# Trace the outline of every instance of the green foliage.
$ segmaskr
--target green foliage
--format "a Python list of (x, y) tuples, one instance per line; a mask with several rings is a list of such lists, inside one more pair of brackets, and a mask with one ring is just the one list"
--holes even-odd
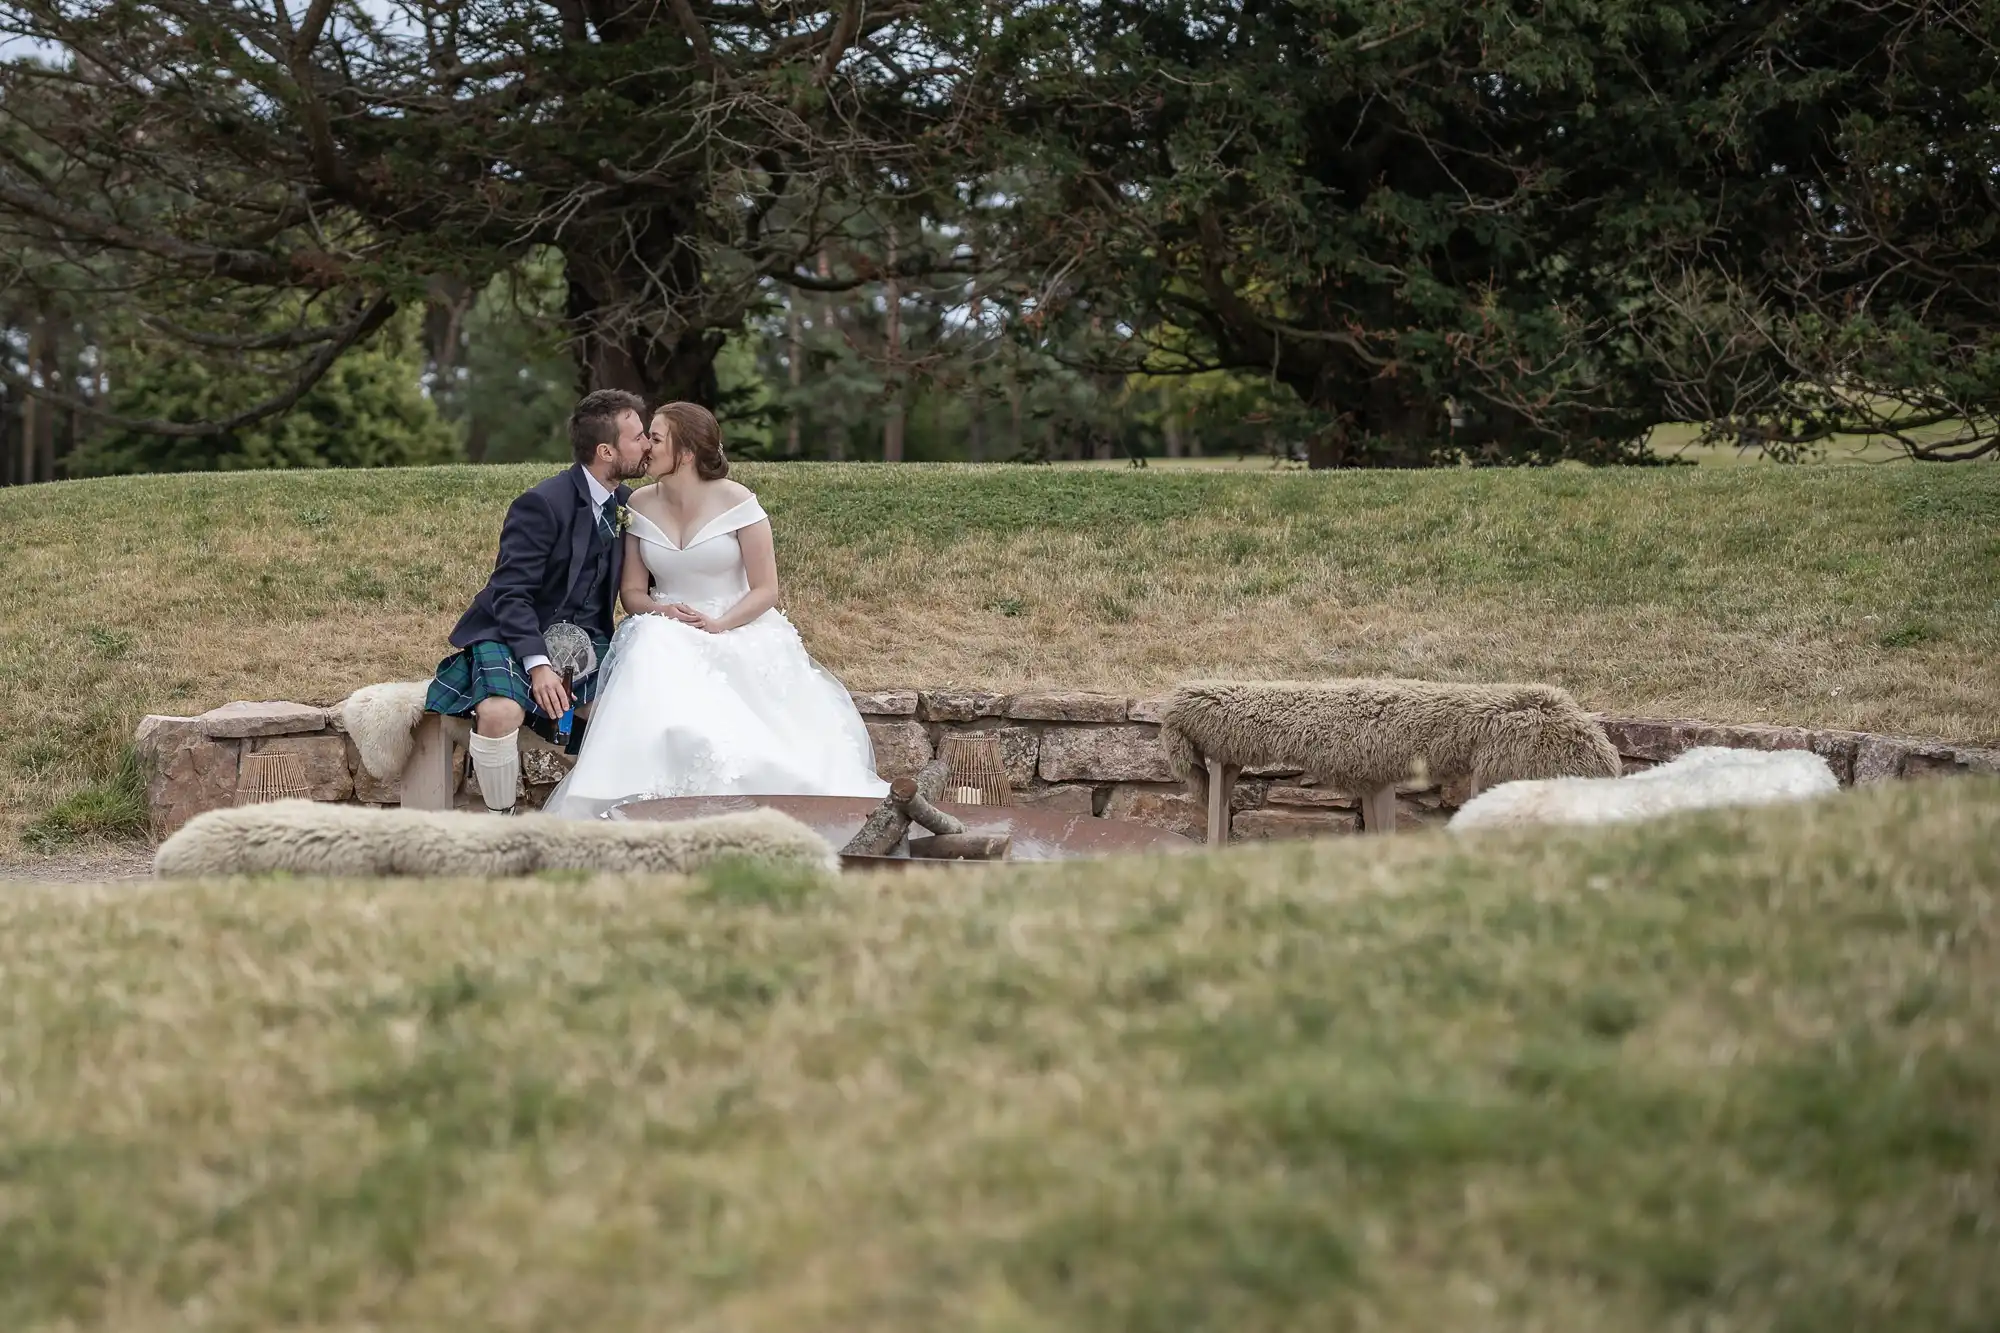
[(775, 424), (780, 411), (777, 389), (762, 373), (755, 336), (737, 335), (726, 339), (714, 362), (718, 388), (714, 409), (723, 427), (726, 448), (731, 455), (746, 458), (763, 458), (772, 456), (774, 443), (782, 442), (783, 428)]
[(135, 751), (129, 746), (123, 750), (117, 767), (106, 779), (72, 792), (22, 830), (22, 842), (33, 851), (48, 852), (95, 837), (114, 841), (144, 837), (149, 825), (144, 777)]
[[(904, 458), (911, 461), (1032, 461), (1283, 452), (1308, 436), (1312, 417), (1291, 391), (1262, 374), (1219, 372), (1195, 376), (1100, 373), (1073, 364), (1073, 348), (991, 320), (973, 323), (961, 286), (903, 284), (896, 357), (887, 354), (886, 312), (871, 294), (834, 299), (791, 293), (724, 350), (717, 366), (725, 387), (722, 415), (750, 413), (770, 426), (755, 433), (761, 447), (751, 457), (784, 456), (795, 428), (800, 457), (879, 460), (892, 404), (900, 393), (906, 421)], [(798, 316), (800, 383), (791, 384), (793, 310)], [(729, 384), (748, 384), (751, 373), (759, 377), (755, 389), (730, 391)]]
[[(441, 64), (413, 29), (335, 22), (292, 61), (240, 61), (294, 41), (282, 14), (209, 5), (195, 34), (177, 8), (140, 0), (107, 25), (85, 0), (32, 0), (19, 10), (25, 54), (0, 57), (1, 232), (23, 256), (0, 281), (0, 414), (34, 381), (91, 401), (109, 362), (116, 403), (190, 420), (242, 408), (246, 386), (282, 387), (296, 365), (191, 365), (152, 347), (120, 367), (114, 326), (137, 307), (156, 335), (176, 324), (210, 347), (255, 325), (274, 294), (306, 293), (357, 313), (425, 301), (432, 385), (476, 461), (560, 458), (559, 417), (580, 386), (625, 385), (716, 405), (745, 456), (881, 457), (887, 427), (908, 459), (1104, 457), (1299, 446), (1324, 465), (1650, 461), (1643, 440), (1662, 421), (1791, 459), (1838, 434), (1879, 433), (1917, 457), (1954, 460), (2000, 451), (1999, 26), (1991, 5), (1815, 0), (1771, 9), (1718, 0), (1550, 5), (1539, 0), (1049, 0), (1031, 5), (705, 6), (573, 23), (561, 11), (445, 0), (430, 19), (456, 53)], [(321, 412), (344, 427), (265, 425), (214, 442), (99, 439), (70, 471), (410, 460), (434, 454), (403, 407), (343, 401)], [(18, 480), (52, 474), (80, 428), (73, 413)], [(300, 79), (343, 88), (340, 115), (315, 117)]]
[[(371, 342), (351, 350), (286, 414), (220, 435), (173, 438), (121, 427), (88, 443), (70, 462), (71, 476), (95, 476), (130, 473), (326, 467), (382, 467), (449, 462), (461, 455), (456, 435), (421, 388), (422, 358), (411, 320), (396, 320)], [(219, 363), (196, 358), (156, 340), (133, 338), (113, 353), (111, 410), (121, 417), (190, 423), (223, 418), (252, 406), (276, 391), (254, 362)]]
[[(449, 348), (452, 365), (436, 377), (439, 411), (465, 431), (466, 455), (476, 463), (569, 462), (566, 422), (578, 396), (576, 364), (562, 320), (566, 288), (564, 256), (546, 247), (492, 281), (472, 300)], [(759, 363), (756, 338), (739, 336), (727, 340), (714, 361), (718, 388), (715, 408), (725, 427), (725, 441), (732, 454), (749, 458), (769, 455), (776, 394)]]
[[(0, 56), (0, 236), (91, 261), (88, 286), (106, 304), (143, 311), (155, 332), (187, 331), (189, 344), (214, 346), (278, 293), (307, 294), (352, 313), (359, 329), (388, 301), (452, 306), (543, 251), (564, 256), (560, 309), (574, 382), (715, 403), (720, 391), (713, 359), (759, 299), (759, 285), (827, 246), (848, 266), (873, 266), (865, 214), (892, 172), (909, 182), (952, 160), (977, 61), (958, 49), (970, 15), (950, 2), (863, 12), (831, 0), (770, 10), (732, 5), (597, 14), (448, 0), (415, 27), (317, 10), (300, 30), (288, 14), (206, 5), (195, 15), (149, 0), (122, 8), (112, 24), (86, 0), (35, 0), (8, 11), (10, 40)], [(184, 412), (201, 398), (150, 386)], [(919, 48), (931, 71), (914, 78), (905, 64)], [(501, 449), (532, 448), (539, 435), (526, 430)]]
[(563, 297), (561, 256), (546, 250), (487, 284), (470, 311), (463, 340), (463, 365), (441, 383), (438, 396), (444, 415), (463, 424), (467, 454), (474, 462), (568, 461), (569, 451), (564, 429), (576, 395), (576, 367), (557, 324)]
[[(1815, 0), (1773, 16), (1714, 0), (1660, 6), (1304, 0), (1252, 7), (1150, 0), (1057, 3), (1017, 8), (989, 54), (1019, 108), (1008, 161), (1021, 177), (1001, 248), (1067, 275), (1060, 289), (1028, 291), (1022, 306), (1051, 330), (1093, 331), (1099, 354), (1143, 369), (1171, 363), (1266, 371), (1324, 415), (1319, 462), (1637, 461), (1644, 431), (1660, 420), (1746, 419), (1779, 444), (1898, 422), (1907, 432), (1961, 422), (1949, 457), (2000, 446), (2000, 388), (1990, 331), (2000, 326), (1993, 89), (2000, 81), (2000, 33), (1990, 12), (1947, 23), (1923, 1)], [(1726, 288), (1727, 299), (1687, 300), (1688, 286)]]

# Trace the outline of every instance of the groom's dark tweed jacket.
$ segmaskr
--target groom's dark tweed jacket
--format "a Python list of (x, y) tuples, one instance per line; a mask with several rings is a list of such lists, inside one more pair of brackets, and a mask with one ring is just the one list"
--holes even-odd
[[(593, 543), (599, 540), (598, 517), (582, 467), (574, 466), (522, 494), (512, 504), (503, 523), (494, 573), (451, 633), (450, 643), (461, 650), (481, 641), (503, 642), (517, 661), (548, 653), (542, 630), (557, 622), (572, 619), (587, 630), (609, 637), (613, 628), (613, 609), (622, 571), (624, 542), (614, 536), (607, 561), (592, 560)], [(608, 571), (608, 579), (592, 589), (582, 575), (594, 566)], [(620, 484), (613, 493), (620, 507), (628, 501), (630, 489)]]

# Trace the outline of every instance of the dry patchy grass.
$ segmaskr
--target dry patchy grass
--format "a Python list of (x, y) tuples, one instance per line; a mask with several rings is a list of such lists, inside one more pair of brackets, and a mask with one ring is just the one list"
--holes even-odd
[[(765, 465), (741, 470), (775, 516), (790, 610), (816, 654), (854, 687), (913, 684), (1070, 685), (1146, 692), (1196, 674), (1400, 674), (1445, 679), (1542, 679), (1565, 685), (1592, 707), (1742, 721), (1783, 721), (1975, 740), (2000, 736), (2000, 468), (1839, 467), (1344, 474), (844, 465)], [(0, 556), (10, 592), (0, 625), (0, 843), (88, 784), (105, 782), (141, 713), (198, 711), (236, 697), (334, 701), (364, 682), (425, 676), (444, 651), (444, 633), (485, 577), (505, 504), (545, 469), (462, 468), (127, 478), (0, 491)]]
[(283, 880), (87, 890), (15, 887), (0, 901), (0, 1326), (11, 1330), (324, 1329), (1058, 1330), (1497, 1329), (1989, 1329), (2000, 1312), (2000, 941), (2000, 783), (1969, 780), (1849, 793), (1805, 807), (1559, 836), (1298, 844), (1171, 860), (816, 880), (733, 866), (700, 881), (326, 882)]

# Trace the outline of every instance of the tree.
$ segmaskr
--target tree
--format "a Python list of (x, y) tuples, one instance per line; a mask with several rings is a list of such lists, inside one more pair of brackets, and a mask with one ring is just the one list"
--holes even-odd
[[(1838, 429), (1845, 405), (1915, 397), (1931, 418), (1993, 404), (1996, 146), (1995, 6), (1892, 0), (1563, 4), (1426, 0), (1055, 0), (1016, 11), (991, 68), (1013, 72), (1000, 151), (1031, 184), (1016, 195), (1009, 250), (1038, 280), (1016, 296), (1039, 320), (1104, 328), (1092, 360), (1137, 371), (1260, 370), (1291, 387), (1325, 424), (1312, 450), (1317, 464), (1636, 457), (1644, 430), (1682, 407), (1709, 416), (1781, 416), (1795, 433)], [(1730, 380), (1688, 355), (1705, 346), (1689, 317), (1688, 285), (1729, 297), (1692, 303), (1734, 330), (1763, 330), (1757, 374)]]
[(65, 459), (64, 439), (74, 431), (74, 412), (60, 412), (28, 390), (36, 384), (57, 385), (78, 378), (73, 368), (65, 374), (65, 363), (74, 361), (74, 351), (83, 344), (74, 323), (43, 302), (20, 302), (0, 310), (0, 358), (9, 372), (0, 384), (0, 485), (27, 484), (55, 479)]
[[(7, 257), (7, 265), (16, 272), (32, 275), (33, 281), (0, 289), (0, 485), (45, 482), (67, 474), (70, 456), (87, 430), (88, 419), (78, 409), (101, 406), (106, 392), (105, 366), (99, 342), (104, 322), (100, 314), (73, 298), (63, 261), (45, 254), (19, 253)], [(30, 391), (37, 388), (53, 390), (72, 400), (69, 404), (52, 401)]]
[[(415, 303), (459, 302), (543, 248), (563, 256), (563, 313), (579, 384), (714, 402), (714, 357), (772, 279), (837, 291), (880, 278), (882, 262), (852, 245), (842, 273), (819, 278), (803, 262), (846, 236), (854, 199), (893, 195), (945, 149), (971, 83), (951, 52), (958, 16), (926, 25), (929, 0), (882, 4), (675, 0), (640, 8), (585, 0), (363, 4), (348, 0), (278, 0), (261, 8), (214, 0), (143, 0), (107, 7), (85, 0), (14, 0), (7, 9), (14, 34), (63, 54), (58, 65), (21, 55), (0, 63), (0, 237), (87, 259), (98, 300), (129, 305), (154, 331), (214, 360), (248, 350), (293, 354), (274, 391), (217, 422), (149, 421), (151, 433), (187, 437), (238, 430), (292, 407), (340, 357)], [(912, 277), (957, 261), (908, 245), (897, 266)], [(278, 308), (296, 312), (288, 330), (268, 329)]]
[(446, 319), (439, 326), (439, 303), (427, 310), (425, 340), (431, 365), (432, 393), (444, 415), (463, 429), (466, 456), (473, 462), (512, 462), (568, 459), (569, 449), (565, 427), (574, 402), (575, 367), (561, 331), (564, 284), (561, 256), (543, 250), (490, 281), (485, 288), (444, 308)]
[(1957, 461), (2000, 454), (2000, 96), (2000, 7), (1993, 4), (1823, 1), (1758, 11), (1762, 23), (1737, 34), (1708, 99), (1693, 110), (1736, 175), (1708, 191), (1719, 206), (1726, 188), (1763, 200), (1762, 233), (1734, 234), (1732, 247), (1697, 229), (1657, 257), (1632, 330), (1678, 417), (1707, 422), (1709, 436), (1791, 457), (1838, 434), (1884, 435), (1920, 461)]
[[(142, 430), (115, 428), (85, 444), (69, 462), (70, 476), (87, 476), (137, 472), (336, 467), (378, 467), (447, 462), (462, 457), (458, 436), (420, 389), (422, 358), (411, 319), (405, 315), (331, 366), (282, 418), (245, 425), (221, 434), (164, 437)], [(267, 392), (267, 380), (252, 363), (226, 372), (184, 356), (169, 339), (136, 339), (120, 350), (120, 371), (109, 409), (117, 417), (187, 422), (230, 419)]]

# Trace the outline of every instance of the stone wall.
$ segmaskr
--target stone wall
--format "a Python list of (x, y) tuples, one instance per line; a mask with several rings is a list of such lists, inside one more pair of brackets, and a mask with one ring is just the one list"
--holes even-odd
[[(873, 738), (879, 771), (886, 779), (913, 773), (933, 756), (947, 733), (997, 735), (1017, 802), (1153, 824), (1201, 839), (1205, 814), (1172, 779), (1157, 741), (1160, 701), (1077, 691), (1039, 691), (1010, 695), (959, 689), (858, 691), (853, 696)], [(141, 721), (135, 740), (150, 777), (148, 791), (156, 832), (163, 836), (199, 812), (235, 803), (242, 756), (265, 751), (291, 751), (302, 756), (314, 800), (396, 804), (398, 785), (369, 776), (333, 710), (294, 703), (230, 703), (197, 717), (148, 716)], [(2000, 774), (2000, 751), (1839, 731), (1602, 716), (1630, 772), (1662, 762), (1697, 744), (1762, 749), (1808, 748), (1825, 757), (1844, 786), (1970, 770)], [(1355, 832), (1359, 824), (1358, 796), (1304, 784), (1297, 772), (1270, 770), (1245, 773), (1233, 800), (1233, 840), (1300, 837)], [(1400, 821), (1407, 828), (1442, 823), (1464, 800), (1464, 791), (1432, 786), (1399, 792)], [(562, 774), (562, 759), (530, 750), (524, 765), (526, 803), (539, 804)], [(478, 796), (469, 783), (461, 802), (476, 809)]]

